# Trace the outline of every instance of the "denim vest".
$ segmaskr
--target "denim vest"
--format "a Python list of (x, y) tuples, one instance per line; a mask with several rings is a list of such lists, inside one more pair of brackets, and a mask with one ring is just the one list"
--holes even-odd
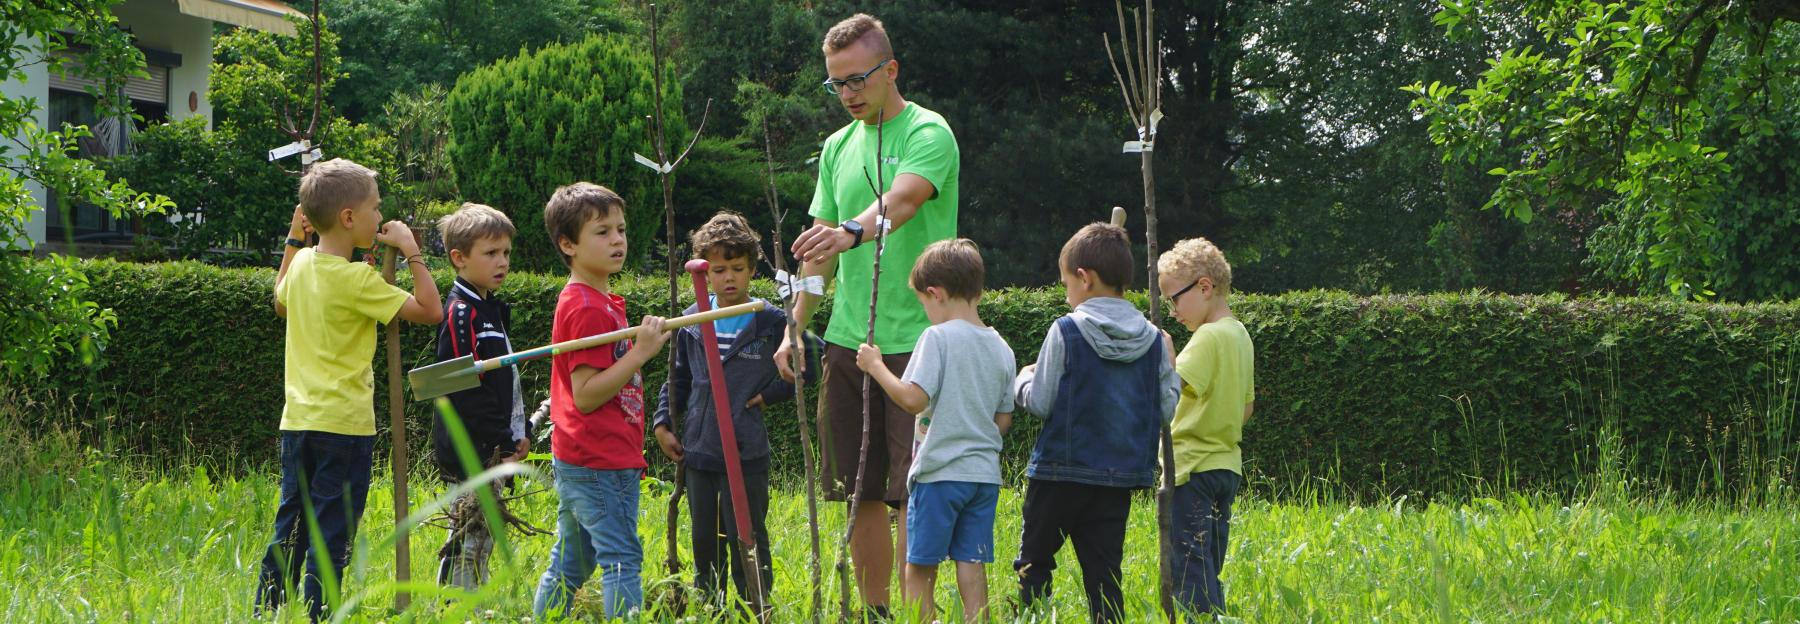
[(1143, 488), (1155, 485), (1161, 406), (1160, 365), (1167, 357), (1160, 339), (1142, 356), (1132, 363), (1103, 359), (1083, 337), (1074, 319), (1064, 316), (1054, 326), (1062, 335), (1065, 359), (1055, 401), (1040, 433), (1027, 469), (1028, 478), (1116, 487)]

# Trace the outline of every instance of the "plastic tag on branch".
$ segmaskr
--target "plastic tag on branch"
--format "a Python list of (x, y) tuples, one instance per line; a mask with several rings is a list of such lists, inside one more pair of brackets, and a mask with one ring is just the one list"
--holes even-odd
[(309, 151), (302, 154), (301, 159), (302, 165), (309, 165), (322, 159), (322, 148), (314, 148)]
[(815, 275), (804, 278), (798, 277), (781, 270), (777, 270), (775, 278), (779, 296), (784, 299), (789, 298), (796, 291), (804, 292), (817, 296), (823, 296), (825, 292), (823, 277)]
[(634, 159), (637, 163), (661, 174), (667, 174), (673, 171), (674, 165), (670, 163), (659, 163), (641, 154), (634, 152)]
[(1138, 126), (1137, 131), (1138, 140), (1125, 142), (1121, 153), (1131, 153), (1152, 152), (1154, 148), (1154, 140), (1157, 133), (1157, 127), (1164, 117), (1159, 108), (1150, 113), (1148, 126)]
[(287, 157), (306, 152), (311, 148), (310, 142), (305, 140), (301, 140), (276, 148), (272, 149), (268, 151), (268, 160), (272, 162)]

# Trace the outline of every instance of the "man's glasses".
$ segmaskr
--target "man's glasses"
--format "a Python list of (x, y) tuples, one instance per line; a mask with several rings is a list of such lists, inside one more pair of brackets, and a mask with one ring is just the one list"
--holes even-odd
[(846, 88), (851, 92), (860, 92), (865, 88), (868, 77), (878, 71), (893, 59), (883, 61), (870, 70), (859, 75), (840, 80), (836, 79), (827, 79), (820, 84), (826, 92), (832, 95), (839, 95), (839, 88)]

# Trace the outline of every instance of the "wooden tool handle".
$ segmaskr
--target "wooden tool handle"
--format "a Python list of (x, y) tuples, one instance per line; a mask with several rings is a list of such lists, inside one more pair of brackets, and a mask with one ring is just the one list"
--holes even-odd
[[(557, 343), (478, 362), (475, 367), (478, 372), (486, 372), (521, 362), (613, 343), (629, 339), (636, 335), (639, 326), (632, 327)], [(670, 330), (763, 310), (767, 304), (760, 299), (745, 303), (684, 316), (667, 319), (664, 326)]]

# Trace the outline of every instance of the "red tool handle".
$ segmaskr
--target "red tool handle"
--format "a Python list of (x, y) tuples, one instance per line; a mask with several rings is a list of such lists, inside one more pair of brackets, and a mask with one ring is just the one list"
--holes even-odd
[[(727, 477), (739, 542), (747, 553), (755, 547), (750, 518), (750, 511), (732, 415), (733, 411), (726, 384), (716, 330), (713, 321), (699, 324), (701, 331), (722, 448), (725, 458)], [(702, 259), (688, 261), (684, 268), (692, 275), (698, 312), (704, 313), (712, 307), (708, 296), (707, 277), (709, 263)], [(747, 570), (746, 575), (760, 574), (760, 570)]]

